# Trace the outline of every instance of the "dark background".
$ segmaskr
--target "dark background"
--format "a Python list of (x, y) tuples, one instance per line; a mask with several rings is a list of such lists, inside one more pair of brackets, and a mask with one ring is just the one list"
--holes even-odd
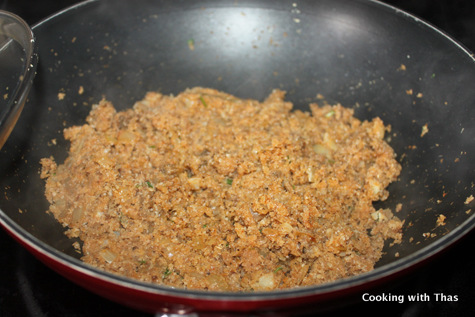
[[(150, 315), (133, 311), (97, 296), (73, 284), (43, 265), (23, 249), (5, 233), (0, 229), (0, 317), (33, 316), (63, 316), (67, 317), (100, 316), (141, 316), (145, 317)], [(393, 294), (410, 294), (425, 293), (431, 295), (431, 301), (427, 302), (407, 303), (367, 303), (360, 301), (332, 312), (328, 315), (364, 314), (390, 316), (471, 316), (475, 310), (475, 257), (474, 253), (475, 233), (472, 232), (458, 244), (437, 258), (384, 291)], [(435, 26), (454, 38), (471, 51), (475, 53), (475, 2), (471, 0), (386, 0), (385, 2), (413, 14)], [(0, 9), (13, 12), (21, 16), (31, 25), (62, 9), (79, 2), (74, 0), (0, 0)], [(435, 301), (434, 292), (458, 296), (458, 302), (447, 302)]]

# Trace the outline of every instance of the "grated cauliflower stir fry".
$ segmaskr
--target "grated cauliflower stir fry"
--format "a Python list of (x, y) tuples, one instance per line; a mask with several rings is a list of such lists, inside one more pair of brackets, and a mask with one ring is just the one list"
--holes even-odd
[(196, 87), (172, 97), (151, 91), (129, 110), (117, 112), (112, 104), (105, 100), (94, 106), (84, 125), (65, 128), (64, 137), (71, 142), (68, 158), (60, 165), (52, 158), (43, 158), (41, 175), (46, 181), (45, 193), (50, 205), (49, 212), (67, 228), (66, 235), (82, 239), (82, 261), (107, 271), (143, 281), (183, 288), (228, 291), (263, 291), (324, 283), (370, 271), (381, 256), (384, 241), (400, 242), (402, 222), (389, 210), (375, 210), (373, 202), (388, 198), (387, 186), (397, 179), (401, 169), (393, 150), (383, 139), (388, 129), (379, 118), (363, 122), (355, 118), (352, 111), (339, 105), (310, 105), (311, 113), (292, 109), (293, 105), (284, 100), (284, 91), (274, 90), (265, 101), (244, 100), (218, 90)]

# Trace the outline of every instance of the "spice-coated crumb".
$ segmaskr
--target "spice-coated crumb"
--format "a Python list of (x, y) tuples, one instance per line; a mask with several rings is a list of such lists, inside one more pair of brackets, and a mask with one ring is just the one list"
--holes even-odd
[(438, 234), (434, 233), (427, 232), (422, 234), (424, 238), (433, 238), (437, 236), (437, 235)]
[(370, 271), (381, 256), (385, 240), (401, 241), (402, 222), (387, 209), (376, 210), (372, 202), (388, 198), (387, 186), (397, 178), (401, 168), (392, 149), (383, 139), (388, 129), (379, 118), (363, 122), (355, 118), (352, 111), (339, 105), (310, 105), (311, 113), (292, 110), (292, 104), (284, 100), (284, 92), (275, 89), (264, 102), (239, 99), (231, 95), (211, 89), (192, 88), (174, 97), (152, 92), (128, 110), (117, 112), (111, 103), (104, 100), (93, 107), (86, 124), (65, 129), (65, 138), (71, 142), (68, 158), (59, 166), (51, 157), (42, 160), (42, 177), (46, 179), (46, 196), (50, 203), (49, 211), (65, 226), (69, 237), (79, 237), (82, 241), (83, 261), (104, 270), (144, 281), (184, 288), (235, 291), (269, 290), (324, 283)]
[(422, 126), (422, 128), (421, 132), (420, 137), (422, 137), (428, 133), (429, 131), (428, 124), (426, 124)]
[(395, 212), (400, 212), (401, 211), (403, 207), (402, 203), (398, 203), (396, 206)]
[(438, 225), (436, 226), (444, 226), (446, 223), (445, 224), (446, 216), (442, 214), (440, 214), (437, 218), (436, 224)]
[(471, 195), (470, 196), (466, 198), (465, 203), (467, 205), (471, 203), (474, 199), (474, 197), (475, 196)]

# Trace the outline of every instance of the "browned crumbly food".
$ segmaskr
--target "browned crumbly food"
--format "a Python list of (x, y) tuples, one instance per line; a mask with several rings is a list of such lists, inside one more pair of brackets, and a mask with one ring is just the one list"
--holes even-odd
[(276, 90), (263, 102), (239, 99), (231, 95), (211, 89), (192, 88), (174, 97), (152, 92), (127, 111), (117, 112), (110, 102), (103, 100), (92, 109), (85, 125), (66, 128), (63, 134), (71, 143), (69, 156), (63, 164), (56, 164), (52, 158), (42, 159), (42, 175), (46, 180), (46, 196), (50, 203), (49, 211), (66, 227), (68, 236), (83, 239), (83, 261), (101, 269), (144, 281), (184, 288), (235, 291), (270, 290), (323, 283), (369, 271), (380, 257), (385, 239), (400, 241), (402, 222), (388, 210), (375, 210), (372, 202), (388, 198), (387, 185), (398, 177), (400, 169), (392, 149), (383, 139), (387, 128), (379, 118), (363, 122), (353, 117), (353, 111), (338, 105), (310, 106), (312, 112), (292, 111), (292, 104), (284, 101), (284, 92)]

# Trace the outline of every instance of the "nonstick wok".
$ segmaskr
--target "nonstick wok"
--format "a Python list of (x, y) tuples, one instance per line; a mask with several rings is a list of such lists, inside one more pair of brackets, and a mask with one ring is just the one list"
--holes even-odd
[[(475, 62), (473, 56), (460, 45), (435, 28), (404, 12), (375, 1), (326, 0), (310, 1), (123, 1), (103, 0), (85, 2), (60, 12), (33, 27), (38, 46), (39, 60), (35, 81), (20, 119), (0, 153), (0, 223), (7, 232), (47, 265), (78, 284), (98, 294), (131, 307), (150, 312), (177, 313), (221, 313), (286, 314), (295, 308), (305, 311), (319, 310), (354, 293), (389, 283), (424, 263), (459, 240), (475, 226), (474, 206), (475, 146)], [(323, 95), (326, 101), (353, 108), (357, 117), (363, 120), (378, 116), (393, 129), (387, 137), (403, 167), (401, 177), (389, 187), (390, 195), (386, 201), (376, 203), (377, 207), (398, 209), (397, 216), (405, 220), (403, 243), (385, 247), (384, 254), (374, 271), (354, 277), (326, 284), (280, 291), (249, 293), (231, 293), (184, 290), (143, 283), (104, 272), (82, 263), (70, 240), (63, 233), (65, 229), (46, 213), (48, 204), (44, 196), (44, 181), (39, 178), (40, 158), (52, 156), (60, 162), (67, 156), (68, 145), (61, 133), (65, 127), (84, 123), (91, 106), (104, 98), (110, 99), (119, 110), (126, 109), (150, 90), (174, 95), (193, 85), (219, 89), (243, 98), (264, 99), (274, 87), (286, 90), (288, 99), (299, 109), (307, 109), (309, 103), (318, 101), (317, 94)]]

